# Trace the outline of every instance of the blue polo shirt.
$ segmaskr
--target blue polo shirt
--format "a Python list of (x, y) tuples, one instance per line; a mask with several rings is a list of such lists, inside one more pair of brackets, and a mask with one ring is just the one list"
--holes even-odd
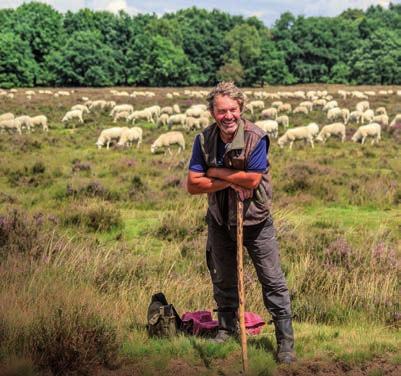
[[(267, 135), (260, 140), (251, 154), (246, 169), (247, 172), (253, 172), (264, 173), (269, 166), (268, 157), (269, 144), (269, 140)], [(192, 151), (192, 155), (189, 166), (189, 170), (196, 172), (206, 173), (208, 168), (204, 159), (201, 148), (200, 137), (201, 136), (197, 135), (194, 142)], [(219, 136), (218, 140), (217, 157), (217, 161), (218, 167), (223, 167), (223, 157), (227, 146)]]

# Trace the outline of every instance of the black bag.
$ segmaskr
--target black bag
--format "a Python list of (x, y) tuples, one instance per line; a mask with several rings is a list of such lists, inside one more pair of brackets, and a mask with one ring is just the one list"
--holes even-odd
[(168, 303), (166, 298), (164, 294), (160, 292), (152, 296), (150, 306), (149, 304), (147, 315), (147, 329), (149, 336), (154, 337), (170, 337), (175, 336), (180, 329), (182, 324), (181, 320), (173, 305)]

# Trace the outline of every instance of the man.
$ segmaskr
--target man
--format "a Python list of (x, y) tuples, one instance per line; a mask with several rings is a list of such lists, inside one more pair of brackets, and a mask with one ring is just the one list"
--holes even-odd
[(236, 197), (244, 202), (244, 219), (243, 240), (255, 267), (262, 288), (264, 303), (273, 318), (277, 343), (277, 361), (284, 363), (291, 363), (295, 361), (294, 344), (289, 293), (280, 264), (277, 241), (270, 211), (271, 189), (268, 158), (269, 140), (266, 134), (255, 125), (241, 117), (245, 100), (244, 94), (231, 82), (220, 82), (209, 94), (207, 98), (210, 112), (216, 121), (195, 138), (187, 181), (188, 192), (192, 194), (207, 193), (209, 206), (206, 218), (208, 223), (207, 262), (213, 285), (214, 296), (218, 309), (219, 331), (214, 341), (223, 342), (237, 333), (237, 320), (238, 298), (236, 268)]

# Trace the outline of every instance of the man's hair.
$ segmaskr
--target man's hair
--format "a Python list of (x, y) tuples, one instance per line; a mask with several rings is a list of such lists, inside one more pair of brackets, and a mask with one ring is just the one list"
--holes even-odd
[(224, 96), (228, 96), (233, 99), (237, 101), (240, 107), (241, 112), (243, 111), (246, 99), (245, 94), (232, 82), (228, 82), (222, 81), (216, 85), (206, 97), (208, 104), (208, 108), (210, 112), (213, 112), (214, 102), (215, 97), (219, 95)]

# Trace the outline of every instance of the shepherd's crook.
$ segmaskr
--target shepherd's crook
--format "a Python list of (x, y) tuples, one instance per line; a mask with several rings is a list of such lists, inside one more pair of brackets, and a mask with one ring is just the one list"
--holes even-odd
[(238, 196), (237, 199), (237, 273), (238, 285), (239, 307), (238, 313), (240, 326), (241, 349), (242, 351), (242, 361), (244, 374), (247, 374), (248, 366), (247, 347), (247, 343), (245, 323), (245, 295), (244, 286), (243, 263), (243, 203)]

